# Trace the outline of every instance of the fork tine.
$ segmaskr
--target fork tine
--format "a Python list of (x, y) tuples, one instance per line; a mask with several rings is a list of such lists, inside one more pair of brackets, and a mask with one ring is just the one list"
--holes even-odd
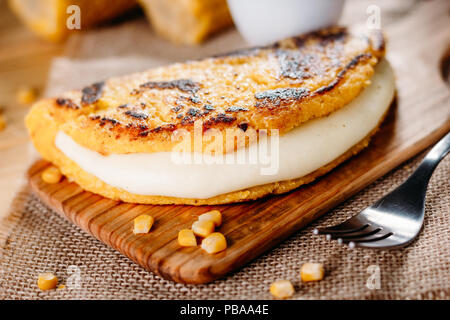
[(331, 239), (335, 239), (339, 238), (346, 239), (354, 239), (371, 236), (381, 231), (382, 229), (378, 227), (374, 227), (367, 225), (367, 227), (366, 227), (360, 231), (354, 232), (343, 233), (339, 233), (331, 234)]
[(372, 242), (376, 242), (385, 239), (389, 237), (394, 233), (390, 232), (376, 232), (378, 233), (374, 234), (357, 238), (339, 238), (341, 242), (346, 243), (348, 243), (353, 242), (353, 243), (358, 245), (361, 243)]
[(314, 234), (340, 234), (351, 233), (361, 231), (368, 227), (369, 225), (366, 220), (359, 215), (357, 215), (339, 224), (334, 226), (314, 229)]
[(398, 248), (403, 247), (410, 243), (410, 241), (405, 241), (397, 239), (399, 238), (394, 234), (381, 240), (368, 242), (361, 242), (355, 243), (356, 246), (364, 248), (394, 248), (394, 247)]

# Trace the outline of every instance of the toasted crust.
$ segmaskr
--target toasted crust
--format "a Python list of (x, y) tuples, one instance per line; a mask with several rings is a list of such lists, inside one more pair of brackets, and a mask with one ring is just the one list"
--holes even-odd
[(332, 28), (282, 41), (268, 47), (251, 49), (197, 61), (177, 64), (119, 78), (113, 78), (101, 83), (94, 84), (79, 91), (69, 92), (58, 98), (42, 100), (35, 104), (27, 117), (26, 122), (34, 141), (38, 139), (37, 135), (50, 134), (43, 120), (50, 118), (53, 125), (70, 136), (79, 144), (102, 154), (171, 151), (177, 142), (171, 139), (173, 131), (184, 128), (192, 133), (195, 120), (202, 120), (203, 129), (215, 128), (222, 131), (235, 128), (244, 135), (247, 129), (279, 129), (282, 134), (311, 119), (324, 116), (344, 106), (355, 98), (370, 81), (375, 66), (384, 54), (383, 36), (374, 33), (369, 37), (353, 35), (344, 28)]

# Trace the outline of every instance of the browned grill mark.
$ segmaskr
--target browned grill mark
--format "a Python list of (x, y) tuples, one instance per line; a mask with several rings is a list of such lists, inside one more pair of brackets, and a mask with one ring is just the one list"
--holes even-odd
[(81, 100), (83, 106), (84, 105), (92, 104), (98, 101), (101, 97), (102, 91), (104, 86), (104, 82), (99, 82), (91, 85), (82, 89), (82, 96)]
[(125, 112), (125, 114), (134, 118), (144, 120), (148, 119), (148, 114), (142, 112), (137, 110), (129, 110)]
[(114, 126), (120, 123), (119, 122), (119, 121), (115, 119), (111, 118), (110, 118), (105, 117), (101, 120), (109, 122)]
[(153, 133), (157, 133), (165, 131), (169, 132), (173, 131), (178, 127), (174, 124), (169, 123), (152, 128), (144, 124), (129, 123), (125, 125), (121, 125), (119, 121), (117, 126), (114, 125), (110, 127), (110, 130), (114, 130), (117, 133), (123, 133), (125, 129), (133, 140), (146, 137)]
[(347, 29), (345, 28), (337, 28), (337, 29), (330, 32), (317, 32), (313, 33), (315, 38), (316, 38), (321, 41), (322, 45), (325, 46), (330, 42), (337, 42), (345, 40), (345, 39), (348, 35)]
[(162, 125), (150, 130), (151, 133), (156, 133), (164, 131), (174, 131), (176, 129), (176, 125), (172, 124), (164, 124), (166, 125)]
[(201, 110), (197, 108), (191, 108), (187, 110), (187, 115), (194, 117), (201, 115)]
[(248, 127), (248, 123), (241, 123), (237, 125), (239, 126), (238, 127), (245, 132), (247, 131)]
[(64, 98), (57, 98), (56, 101), (57, 106), (66, 107), (70, 109), (74, 109), (75, 110), (80, 108), (79, 106), (70, 99)]
[[(324, 43), (335, 41), (344, 41), (348, 34), (348, 30), (344, 27), (335, 27), (323, 30), (315, 31), (299, 36), (291, 38), (296, 46), (298, 48), (302, 47), (309, 40), (318, 40)], [(252, 57), (258, 54), (263, 50), (277, 49), (284, 46), (283, 40), (282, 41), (269, 45), (237, 50), (229, 52), (224, 54), (220, 54), (212, 56), (212, 58)]]
[(99, 126), (103, 126), (107, 123), (109, 123), (113, 126), (115, 126), (119, 124), (119, 121), (118, 120), (106, 117), (102, 117), (100, 120)]
[(193, 121), (191, 117), (190, 116), (186, 116), (182, 119), (181, 124), (185, 125), (184, 124), (194, 123), (193, 122)]
[(184, 106), (182, 105), (178, 105), (176, 106), (171, 108), (171, 111), (175, 112), (175, 113), (181, 110)]
[(305, 45), (308, 40), (317, 40), (324, 44), (335, 41), (344, 41), (348, 34), (348, 30), (344, 27), (332, 27), (334, 28), (315, 31), (311, 32), (303, 35), (292, 38), (297, 48), (300, 48)]
[(298, 100), (309, 95), (309, 90), (306, 88), (277, 88), (279, 89), (270, 90), (259, 92), (255, 94), (255, 98), (259, 100), (267, 100), (273, 103), (279, 100)]
[(99, 115), (93, 115), (89, 117), (89, 119), (94, 121), (98, 121), (99, 126), (103, 126), (107, 123), (109, 123), (112, 125), (111, 128), (120, 125), (120, 121), (116, 120), (117, 119), (107, 117), (103, 117)]
[(351, 60), (338, 74), (334, 80), (329, 84), (316, 90), (313, 94), (323, 94), (330, 91), (336, 87), (340, 82), (348, 71), (354, 67), (360, 62), (371, 58), (372, 56), (373, 55), (367, 53), (363, 53), (358, 55)]
[(249, 111), (249, 109), (244, 107), (238, 106), (231, 106), (226, 109), (227, 112), (234, 112), (245, 111)]
[(236, 119), (235, 117), (231, 116), (228, 115), (224, 113), (221, 113), (216, 116), (209, 119), (205, 121), (205, 124), (208, 126), (213, 124), (224, 123), (230, 123), (235, 121)]
[(189, 98), (192, 103), (197, 104), (201, 103), (201, 101), (199, 97), (194, 95), (195, 96), (193, 96)]
[(179, 89), (180, 91), (187, 92), (194, 94), (200, 89), (200, 84), (191, 80), (192, 79), (176, 79), (178, 80), (166, 81), (150, 81), (140, 85), (141, 90), (142, 89)]

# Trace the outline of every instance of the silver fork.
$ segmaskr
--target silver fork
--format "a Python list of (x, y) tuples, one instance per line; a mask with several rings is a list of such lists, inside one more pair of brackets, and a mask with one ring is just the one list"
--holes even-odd
[(329, 240), (337, 239), (339, 243), (347, 243), (351, 249), (356, 246), (371, 248), (399, 248), (407, 245), (413, 241), (419, 233), (423, 224), (426, 190), (432, 174), (437, 165), (447, 154), (450, 148), (450, 133), (446, 134), (427, 154), (418, 167), (406, 181), (372, 205), (341, 224), (330, 227), (315, 229), (313, 234), (325, 234)]

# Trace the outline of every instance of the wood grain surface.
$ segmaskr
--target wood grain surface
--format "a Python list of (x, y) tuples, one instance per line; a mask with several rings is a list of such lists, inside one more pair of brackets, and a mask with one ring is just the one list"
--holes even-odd
[[(203, 283), (212, 281), (242, 266), (369, 184), (435, 142), (450, 130), (450, 91), (442, 77), (441, 69), (444, 59), (449, 53), (450, 36), (449, 17), (450, 1), (439, 1), (437, 6), (425, 3), (406, 16), (392, 24), (385, 30), (389, 40), (387, 55), (396, 72), (397, 99), (387, 118), (367, 149), (315, 182), (284, 195), (268, 197), (262, 200), (230, 205), (197, 207), (185, 206), (159, 206), (130, 204), (113, 201), (85, 191), (75, 184), (65, 180), (55, 185), (44, 184), (39, 173), (50, 164), (44, 161), (36, 162), (28, 172), (30, 185), (34, 191), (46, 204), (93, 236), (124, 254), (137, 263), (165, 278), (184, 283)], [(199, 248), (182, 248), (176, 243), (179, 229), (189, 228), (199, 215), (212, 209), (219, 209), (225, 218), (223, 224), (218, 230), (226, 236), (228, 243), (227, 251), (212, 255), (207, 254)], [(156, 221), (151, 233), (143, 235), (134, 235), (132, 231), (133, 219), (143, 213), (152, 215)]]

